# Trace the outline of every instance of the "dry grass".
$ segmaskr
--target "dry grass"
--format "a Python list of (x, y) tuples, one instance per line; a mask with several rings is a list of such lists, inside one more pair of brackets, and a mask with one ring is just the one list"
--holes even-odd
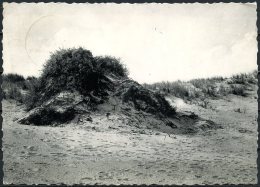
[(235, 75), (229, 78), (219, 77), (215, 77), (204, 79), (194, 79), (186, 82), (182, 81), (168, 82), (163, 82), (155, 83), (150, 85), (148, 84), (144, 84), (145, 87), (154, 90), (158, 91), (166, 95), (172, 95), (176, 97), (181, 98), (187, 101), (195, 100), (199, 100), (203, 101), (207, 98), (220, 98), (229, 94), (239, 95), (245, 97), (247, 96), (246, 91), (248, 86), (252, 85), (257, 83), (257, 72), (256, 70), (251, 73), (246, 73), (248, 74), (243, 73)]
[(11, 99), (23, 104), (28, 105), (38, 98), (37, 97), (35, 94), (32, 94), (28, 95), (28, 93), (32, 93), (35, 88), (35, 86), (37, 83), (37, 78), (33, 77), (28, 77), (26, 80), (22, 75), (14, 74), (4, 74), (3, 76), (2, 74), (3, 83), (2, 81), (3, 98), (6, 99)]

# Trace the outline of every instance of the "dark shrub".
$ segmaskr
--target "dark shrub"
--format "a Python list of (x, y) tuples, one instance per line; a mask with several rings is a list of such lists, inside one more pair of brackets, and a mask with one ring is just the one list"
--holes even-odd
[(35, 80), (38, 79), (34, 76), (28, 76), (26, 79), (26, 80), (31, 81), (31, 80)]
[(225, 78), (221, 76), (214, 76), (216, 77), (208, 78), (208, 80), (211, 80), (215, 82), (221, 82), (225, 80)]
[(91, 52), (82, 48), (76, 49), (62, 49), (52, 54), (50, 58), (46, 63), (44, 67), (43, 72), (39, 79), (40, 83), (40, 89), (45, 96), (48, 97), (57, 93), (63, 90), (77, 90), (84, 94), (96, 89), (99, 82), (102, 77), (102, 72), (98, 69), (94, 59)]
[(94, 72), (94, 59), (91, 52), (82, 48), (77, 49), (62, 49), (53, 53), (49, 59), (44, 66), (42, 74), (39, 79), (40, 83), (40, 89), (46, 98), (56, 94), (63, 90), (81, 89), (80, 91), (84, 92), (87, 90), (91, 90), (94, 86), (94, 84), (98, 76), (98, 72)]
[(231, 93), (235, 95), (245, 96), (243, 97), (247, 96), (247, 93), (245, 91), (246, 88), (244, 86), (236, 85), (231, 85)]
[[(38, 103), (28, 106), (34, 107), (49, 99), (52, 96), (63, 91), (79, 91), (81, 94), (86, 96), (91, 94), (91, 96), (95, 95), (97, 96), (104, 97), (108, 96), (107, 91), (113, 89), (111, 82), (107, 75), (112, 74), (123, 77), (127, 76), (127, 70), (119, 60), (115, 58), (111, 57), (93, 57), (92, 53), (88, 50), (81, 48), (73, 48), (71, 49), (61, 49), (52, 54), (45, 64), (41, 76), (37, 79), (38, 81), (37, 86), (33, 88), (32, 94), (28, 95), (36, 94), (38, 99)], [(35, 78), (30, 78), (30, 81), (35, 80)]]
[(13, 83), (25, 81), (25, 78), (21, 75), (16, 74), (12, 73), (8, 73), (10, 74), (6, 74), (2, 75), (3, 81), (12, 82)]
[(240, 73), (242, 74), (233, 75), (231, 78), (233, 84), (247, 84), (248, 82), (249, 75), (244, 73)]
[(128, 71), (126, 67), (119, 61), (121, 60), (110, 56), (106, 56), (102, 57), (103, 56), (99, 56), (94, 58), (97, 65), (104, 74), (108, 74), (113, 73), (115, 75), (123, 77), (127, 77), (128, 73)]
[(161, 94), (152, 92), (146, 89), (145, 89), (139, 85), (134, 85), (133, 83), (122, 96), (122, 101), (127, 103), (132, 102), (137, 110), (141, 110), (150, 113), (154, 114), (158, 114), (160, 113), (169, 116), (173, 115), (176, 113), (176, 109), (172, 107), (171, 106), (168, 102)]
[(19, 120), (20, 123), (28, 125), (32, 124), (40, 126), (41, 125), (52, 125), (64, 123), (71, 120), (75, 117), (75, 113), (74, 109), (70, 108), (62, 112), (58, 112), (58, 111), (51, 108), (37, 108), (32, 114), (26, 117)]

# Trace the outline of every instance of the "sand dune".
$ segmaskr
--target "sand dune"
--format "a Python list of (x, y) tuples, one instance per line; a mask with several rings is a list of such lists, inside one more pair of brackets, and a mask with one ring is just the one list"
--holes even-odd
[[(192, 135), (174, 134), (170, 135), (156, 130), (125, 125), (117, 114), (111, 115), (109, 119), (99, 115), (93, 116), (93, 123), (84, 121), (78, 124), (72, 123), (64, 127), (50, 127), (21, 125), (17, 123), (17, 119), (21, 118), (25, 113), (22, 106), (18, 106), (14, 101), (3, 100), (3, 127), (4, 135), (3, 140), (4, 162), (4, 184), (27, 184), (52, 184), (60, 183), (73, 184), (78, 183), (93, 184), (191, 184), (256, 183), (257, 177), (256, 159), (257, 155), (257, 110), (256, 93), (254, 90), (250, 97), (228, 96), (224, 99), (210, 100), (211, 109), (205, 109), (198, 106), (185, 104), (179, 99), (178, 111), (191, 111), (207, 119), (212, 120), (222, 125), (222, 129), (202, 131)], [(236, 112), (236, 108), (241, 108), (241, 112)], [(167, 98), (170, 100), (175, 98)]]

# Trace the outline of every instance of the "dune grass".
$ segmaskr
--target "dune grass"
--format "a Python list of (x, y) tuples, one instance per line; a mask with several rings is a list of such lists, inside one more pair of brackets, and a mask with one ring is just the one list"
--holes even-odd
[(196, 99), (205, 100), (205, 98), (218, 98), (232, 94), (246, 97), (247, 95), (246, 91), (248, 86), (257, 84), (257, 70), (250, 73), (243, 73), (234, 75), (229, 78), (225, 78), (220, 76), (218, 77), (207, 78), (195, 79), (188, 81), (180, 81), (180, 80), (172, 82), (160, 82), (152, 84), (144, 84), (145, 87), (154, 91), (158, 91), (165, 95), (172, 95), (176, 97), (181, 98), (187, 101), (192, 101), (190, 100)]

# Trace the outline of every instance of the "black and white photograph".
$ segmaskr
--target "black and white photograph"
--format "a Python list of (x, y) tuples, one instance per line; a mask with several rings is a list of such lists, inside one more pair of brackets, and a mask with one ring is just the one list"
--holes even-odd
[(138, 3), (134, 4), (126, 3), (117, 4), (113, 3), (13, 3), (3, 2), (3, 44), (2, 102), (3, 160), (4, 184), (81, 184), (118, 185), (151, 184), (166, 185), (257, 184), (257, 131), (258, 105), (257, 26), (257, 3)]

